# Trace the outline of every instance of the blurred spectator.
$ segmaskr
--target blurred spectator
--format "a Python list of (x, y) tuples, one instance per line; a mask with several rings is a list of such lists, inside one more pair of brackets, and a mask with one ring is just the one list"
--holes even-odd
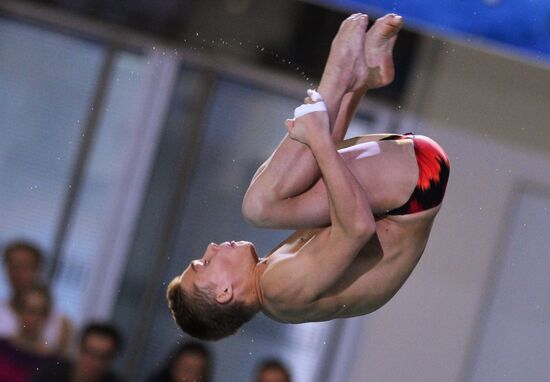
[(17, 348), (33, 353), (43, 355), (49, 355), (53, 353), (52, 349), (42, 337), (42, 333), (50, 315), (52, 302), (50, 291), (45, 286), (35, 285), (21, 293), (14, 302), (15, 307), (18, 317), (18, 330), (15, 336), (10, 337), (11, 342), (15, 344)]
[[(42, 253), (39, 248), (29, 242), (21, 241), (17, 241), (8, 244), (4, 250), (3, 259), (5, 270), (6, 270), (12, 293), (10, 298), (0, 304), (0, 337), (9, 337), (14, 335), (18, 329), (15, 303), (19, 296), (34, 285), (42, 282), (41, 276), (44, 258)], [(50, 347), (52, 351), (61, 356), (67, 354), (70, 345), (72, 333), (72, 326), (69, 320), (54, 309), (50, 309), (50, 313), (44, 326), (41, 334), (47, 347)]]
[(168, 358), (165, 366), (148, 380), (150, 382), (209, 382), (212, 366), (212, 358), (209, 349), (204, 345), (198, 342), (188, 342), (178, 346), (171, 354)]
[(274, 359), (269, 359), (262, 362), (259, 366), (257, 370), (255, 382), (291, 382), (291, 377), (290, 373), (288, 369), (281, 361)]
[(123, 381), (110, 370), (112, 363), (121, 350), (122, 344), (122, 338), (119, 333), (112, 325), (101, 323), (91, 323), (84, 328), (81, 338), (79, 354), (74, 362), (65, 361), (53, 364), (38, 371), (32, 379), (32, 382), (118, 382)]
[(54, 361), (51, 350), (44, 342), (41, 335), (51, 309), (51, 297), (46, 287), (34, 286), (19, 294), (14, 304), (19, 317), (18, 324), (18, 330), (14, 336), (0, 339), (0, 382), (27, 382), (32, 372)]

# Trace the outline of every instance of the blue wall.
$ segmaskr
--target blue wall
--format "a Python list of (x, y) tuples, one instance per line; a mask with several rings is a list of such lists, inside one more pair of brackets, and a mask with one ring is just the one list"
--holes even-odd
[(419, 0), (319, 0), (322, 4), (330, 5), (353, 12), (361, 11), (379, 14), (390, 12), (395, 12), (404, 16), (407, 24), (426, 31), (462, 39), (468, 42), (482, 42), (489, 43), (498, 47), (505, 52), (517, 54), (523, 54), (550, 63), (550, 0), (441, 0), (437, 1)]

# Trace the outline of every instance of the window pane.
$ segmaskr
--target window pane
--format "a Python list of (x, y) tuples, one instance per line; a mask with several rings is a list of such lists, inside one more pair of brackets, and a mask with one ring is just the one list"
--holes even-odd
[[(0, 215), (0, 239), (2, 243), (17, 237), (29, 238), (37, 242), (48, 252), (51, 246), (69, 182), (69, 177), (77, 152), (84, 123), (88, 114), (98, 72), (104, 56), (104, 51), (100, 46), (39, 28), (0, 18), (0, 111), (0, 135), (0, 204), (2, 211)], [(4, 297), (7, 290), (3, 281), (0, 294)]]
[(480, 336), (473, 373), (471, 380), (476, 382), (505, 380), (514, 381), (545, 381), (550, 374), (550, 365), (547, 358), (550, 353), (550, 301), (548, 297), (548, 272), (550, 265), (548, 254), (550, 239), (547, 234), (550, 223), (550, 192), (541, 188), (532, 193), (528, 190), (518, 198), (520, 202), (515, 204), (514, 218), (510, 225), (509, 237), (501, 239), (507, 242), (506, 250), (502, 252), (499, 267), (494, 272), (498, 278), (496, 290), (487, 305), (483, 330)]
[[(192, 131), (191, 125), (196, 109), (201, 109), (200, 92), (209, 83), (203, 73), (187, 68), (181, 68), (178, 74), (159, 144), (153, 168), (135, 233), (135, 238), (128, 255), (128, 265), (125, 270), (124, 278), (119, 288), (114, 315), (115, 322), (123, 331), (128, 340), (129, 351), (125, 352), (119, 360), (120, 364), (125, 369), (132, 368), (128, 371), (135, 376), (145, 376), (143, 369), (136, 371), (133, 367), (126, 364), (134, 356), (134, 352), (141, 351), (140, 338), (146, 336), (143, 330), (149, 330), (147, 323), (145, 329), (139, 327), (144, 319), (143, 304), (144, 296), (148, 293), (147, 289), (159, 255), (159, 251), (163, 251), (166, 244), (167, 222), (171, 222), (174, 206), (174, 197), (180, 197), (182, 190), (177, 189), (181, 182), (180, 175), (183, 164), (188, 158)], [(155, 313), (159, 316), (169, 316), (166, 304), (162, 306), (161, 301), (165, 301), (163, 287), (160, 282), (154, 285), (159, 294), (159, 302)], [(146, 369), (150, 367), (150, 360), (144, 360), (140, 365)], [(173, 323), (169, 323), (165, 329), (174, 329)], [(174, 338), (172, 331), (170, 341)], [(165, 346), (172, 346), (171, 342)]]
[(95, 142), (85, 172), (85, 176), (71, 220), (60, 269), (55, 281), (55, 286), (60, 306), (75, 322), (80, 323), (86, 314), (83, 307), (86, 301), (84, 297), (88, 283), (93, 288), (98, 288), (97, 283), (104, 280), (88, 280), (95, 262), (101, 258), (101, 252), (104, 248), (105, 227), (109, 226), (107, 220), (114, 217), (109, 213), (113, 206), (120, 180), (125, 178), (124, 165), (126, 157), (130, 151), (130, 145), (134, 142), (132, 138), (139, 127), (131, 124), (143, 83), (142, 72), (146, 63), (146, 57), (127, 53), (121, 53), (115, 63), (108, 92), (96, 133)]

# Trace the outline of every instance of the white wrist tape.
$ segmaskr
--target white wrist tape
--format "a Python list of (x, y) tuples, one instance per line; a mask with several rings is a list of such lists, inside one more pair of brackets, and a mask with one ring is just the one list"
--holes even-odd
[(294, 120), (302, 116), (313, 112), (322, 111), (328, 111), (322, 97), (319, 93), (311, 89), (307, 91), (307, 93), (311, 100), (316, 103), (310, 104), (304, 104), (296, 108), (294, 112)]
[(313, 102), (315, 102), (324, 101), (322, 97), (316, 90), (308, 89), (307, 92), (308, 95)]

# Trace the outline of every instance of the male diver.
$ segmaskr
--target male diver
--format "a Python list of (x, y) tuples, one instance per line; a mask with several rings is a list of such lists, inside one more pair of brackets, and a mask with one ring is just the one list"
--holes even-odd
[(441, 206), (449, 172), (449, 162), (442, 148), (430, 138), (415, 135), (377, 134), (342, 141), (359, 101), (367, 90), (389, 84), (394, 78), (392, 50), (403, 21), (400, 16), (390, 14), (378, 19), (367, 33), (368, 16), (356, 13), (344, 21), (334, 39), (318, 91), (309, 91), (304, 105), (296, 109), (294, 118), (285, 122), (288, 133), (271, 156), (256, 172), (244, 197), (243, 214), (248, 221), (260, 227), (297, 229), (292, 235), (263, 258), (259, 258), (252, 243), (243, 241), (209, 245), (201, 258), (192, 261), (186, 269), (169, 284), (167, 292), (170, 308), (176, 321), (185, 332), (200, 339), (217, 340), (232, 334), (259, 311), (279, 322), (294, 323), (321, 321), (367, 314), (381, 307), (399, 290), (418, 262), (425, 248), (433, 222)]

